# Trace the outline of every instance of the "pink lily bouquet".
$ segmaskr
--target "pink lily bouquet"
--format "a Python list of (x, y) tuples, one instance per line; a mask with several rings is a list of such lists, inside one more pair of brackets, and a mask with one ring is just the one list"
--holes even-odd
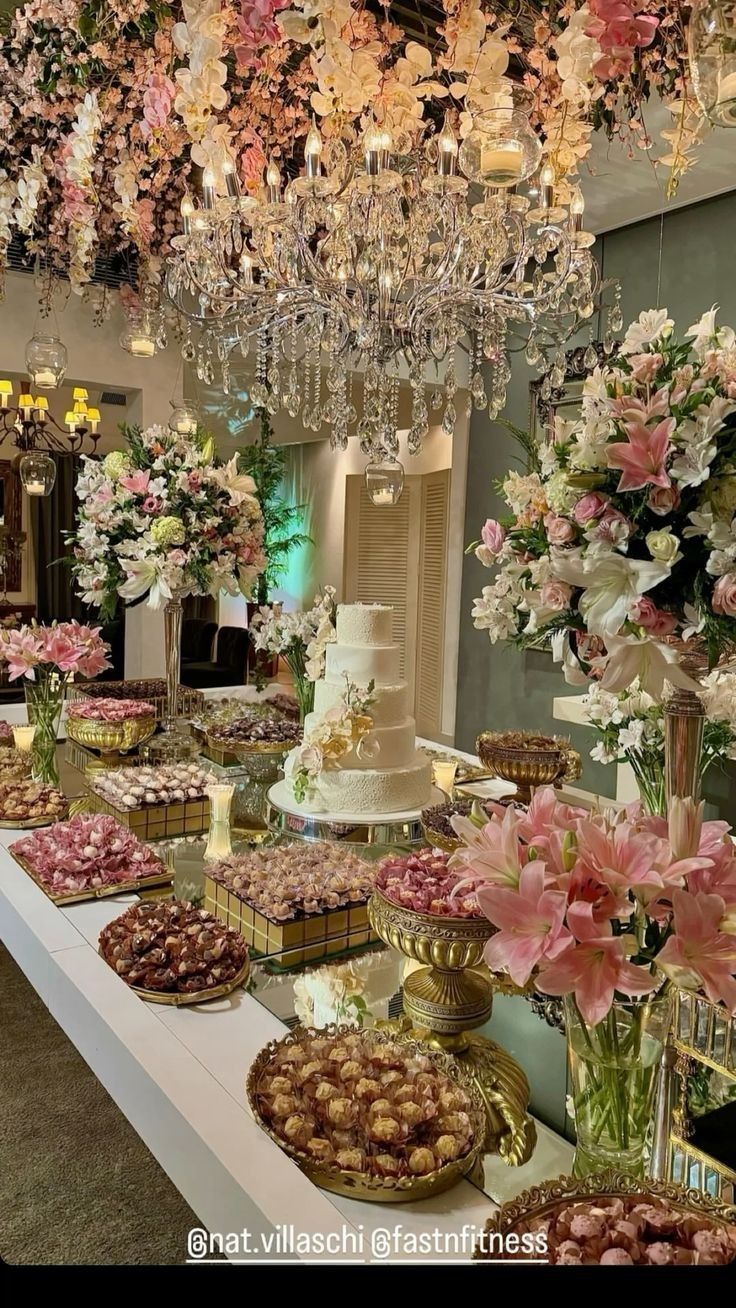
[(736, 637), (736, 334), (731, 327), (716, 325), (716, 305), (687, 330), (685, 343), (678, 343), (667, 309), (645, 311), (628, 329), (616, 359), (585, 377), (580, 420), (555, 419), (554, 437), (532, 453), (529, 473), (510, 472), (500, 487), (510, 515), (485, 522), (475, 555), (497, 575), (472, 608), (476, 628), (487, 630), (491, 642), (510, 639), (523, 646), (551, 642), (570, 682), (580, 684), (592, 676), (613, 692), (625, 689), (638, 677), (641, 688), (660, 700), (664, 682), (695, 688), (677, 659), (682, 640), (705, 646), (711, 667)]
[(472, 883), (480, 909), (498, 930), (486, 945), (485, 960), (492, 971), (506, 973), (515, 984), (564, 998), (578, 1145), (592, 1160), (636, 1169), (641, 1163), (651, 1120), (659, 1063), (670, 1020), (670, 982), (699, 991), (736, 1014), (736, 849), (726, 822), (702, 822), (702, 807), (689, 800), (672, 800), (669, 821), (646, 815), (638, 804), (619, 813), (593, 813), (558, 802), (552, 787), (537, 789), (528, 810), (498, 807), (484, 827), (457, 815), (452, 824), (466, 843), (450, 860), (453, 871), (466, 870), (452, 894), (460, 895)]

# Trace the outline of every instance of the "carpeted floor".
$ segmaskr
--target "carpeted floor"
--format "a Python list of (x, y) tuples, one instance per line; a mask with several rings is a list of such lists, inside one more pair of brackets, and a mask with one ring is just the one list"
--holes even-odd
[(0, 1255), (8, 1264), (174, 1265), (184, 1262), (188, 1229), (201, 1224), (51, 1016), (5, 949), (0, 945)]

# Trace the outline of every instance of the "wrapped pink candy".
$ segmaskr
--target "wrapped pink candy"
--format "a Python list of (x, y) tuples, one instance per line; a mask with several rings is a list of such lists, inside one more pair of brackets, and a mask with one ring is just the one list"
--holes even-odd
[(152, 704), (142, 701), (127, 699), (100, 698), (91, 702), (85, 701), (73, 701), (68, 705), (67, 716), (72, 718), (114, 722), (123, 721), (136, 718), (156, 716), (156, 709)]
[(4, 742), (13, 741), (13, 729), (10, 723), (5, 720), (0, 720), (0, 741)]
[(649, 1265), (672, 1266), (699, 1265), (723, 1265), (736, 1261), (736, 1226), (717, 1223), (706, 1214), (687, 1213), (663, 1197), (642, 1194), (618, 1198), (601, 1197), (563, 1205), (554, 1212), (529, 1219), (523, 1229), (545, 1236), (548, 1262), (558, 1265), (591, 1265), (614, 1266)]
[(161, 873), (163, 865), (150, 848), (139, 841), (131, 831), (108, 816), (80, 815), (36, 832), (12, 844), (11, 851), (27, 863), (35, 875), (52, 894), (72, 894), (128, 881), (151, 877)]
[[(471, 880), (462, 872), (458, 873), (448, 870), (449, 856), (438, 850), (425, 849), (418, 852), (404, 855), (390, 855), (379, 864), (376, 880), (376, 885), (391, 902), (416, 912), (446, 917), (465, 918), (482, 916), (475, 894), (476, 887), (482, 884), (482, 878)], [(453, 893), (462, 881), (464, 887), (459, 894)]]

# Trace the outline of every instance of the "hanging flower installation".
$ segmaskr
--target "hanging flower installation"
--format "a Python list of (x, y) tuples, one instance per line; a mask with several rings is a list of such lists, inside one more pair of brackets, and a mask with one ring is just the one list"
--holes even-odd
[(268, 158), (287, 162), (307, 133), (311, 112), (318, 114), (325, 137), (350, 143), (372, 118), (389, 130), (399, 153), (416, 144), (440, 109), (456, 109), (461, 138), (467, 136), (492, 87), (508, 70), (533, 93), (533, 121), (558, 180), (574, 170), (589, 149), (594, 127), (646, 144), (641, 103), (656, 89), (675, 110), (675, 139), (666, 156), (677, 175), (692, 162), (690, 147), (701, 120), (686, 73), (685, 5), (636, 0), (588, 0), (551, 11), (522, 0), (515, 18), (477, 0), (444, 0), (445, 17), (432, 53), (406, 37), (390, 13), (379, 19), (356, 0), (239, 0), (186, 0), (170, 5), (158, 0), (33, 0), (4, 19), (7, 29), (0, 55), (0, 255), (16, 229), (27, 235), (55, 268), (72, 266), (74, 290), (85, 288), (96, 255), (136, 250), (143, 258), (142, 280), (156, 286), (159, 258), (168, 252), (192, 165), (217, 167), (234, 160), (246, 192), (260, 187)]
[(646, 311), (628, 328), (617, 359), (604, 368), (597, 367), (584, 380), (581, 421), (556, 420), (554, 439), (537, 451), (537, 468), (526, 475), (510, 472), (501, 489), (511, 514), (503, 521), (487, 520), (475, 553), (484, 565), (497, 571), (495, 581), (484, 589), (472, 612), (476, 627), (487, 630), (492, 642), (508, 639), (531, 645), (551, 636), (569, 682), (579, 685), (591, 676), (612, 692), (624, 691), (638, 678), (642, 690), (661, 700), (664, 682), (696, 690), (685, 666), (691, 651), (705, 649), (710, 667), (736, 646), (736, 335), (731, 327), (716, 325), (716, 305), (687, 330), (685, 343), (679, 343), (666, 309)]

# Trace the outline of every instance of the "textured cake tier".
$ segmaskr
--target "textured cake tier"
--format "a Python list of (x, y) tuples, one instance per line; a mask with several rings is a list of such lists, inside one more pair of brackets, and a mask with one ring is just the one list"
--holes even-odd
[[(366, 757), (360, 757), (353, 749), (340, 760), (341, 769), (367, 770), (379, 766), (383, 769), (398, 768), (408, 766), (415, 761), (416, 743), (416, 726), (414, 718), (406, 717), (399, 722), (374, 729), (365, 738)], [(320, 723), (322, 715), (316, 712), (307, 715), (305, 721), (305, 733), (306, 737)], [(377, 752), (372, 756), (368, 756), (377, 746)]]
[(327, 645), (325, 675), (328, 680), (342, 680), (344, 687), (345, 677), (354, 685), (364, 688), (373, 680), (377, 686), (395, 686), (400, 680), (400, 651), (397, 645), (372, 646), (343, 644), (339, 642)]
[[(369, 710), (376, 726), (385, 726), (397, 723), (408, 716), (408, 688), (406, 683), (400, 683), (394, 686), (377, 687), (374, 692), (374, 698)], [(345, 678), (343, 677), (335, 680), (320, 680), (315, 683), (314, 709), (316, 714), (320, 716), (341, 704), (346, 688)]]
[[(324, 771), (319, 778), (319, 792), (326, 811), (331, 813), (378, 814), (420, 810), (431, 802), (431, 762), (416, 752), (414, 762), (405, 768)], [(305, 810), (309, 811), (309, 805), (305, 804)]]
[(337, 642), (348, 645), (390, 645), (393, 640), (392, 630), (393, 616), (393, 608), (382, 605), (342, 604), (337, 606), (336, 628)]

